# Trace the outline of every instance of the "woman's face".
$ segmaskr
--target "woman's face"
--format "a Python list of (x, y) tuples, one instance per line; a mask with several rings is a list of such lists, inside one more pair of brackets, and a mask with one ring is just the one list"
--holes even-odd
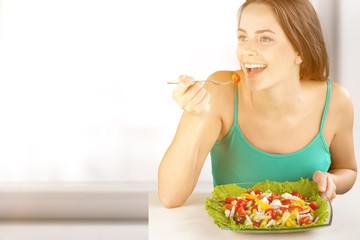
[(278, 20), (272, 10), (268, 5), (259, 3), (254, 3), (247, 6), (242, 12), (239, 24), (238, 33), (238, 42), (237, 55), (241, 66), (245, 74), (245, 83), (251, 90), (260, 90), (268, 88), (284, 81), (299, 80), (300, 65), (302, 61), (286, 36), (280, 25)]

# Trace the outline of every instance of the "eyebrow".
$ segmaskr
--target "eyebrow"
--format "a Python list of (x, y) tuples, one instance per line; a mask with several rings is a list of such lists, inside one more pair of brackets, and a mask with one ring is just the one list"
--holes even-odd
[[(254, 33), (258, 34), (265, 33), (265, 32), (269, 32), (276, 35), (277, 34), (273, 31), (269, 29), (264, 29), (262, 30), (258, 30)], [(240, 28), (238, 28), (238, 32), (239, 31), (246, 33), (246, 31), (244, 29)]]

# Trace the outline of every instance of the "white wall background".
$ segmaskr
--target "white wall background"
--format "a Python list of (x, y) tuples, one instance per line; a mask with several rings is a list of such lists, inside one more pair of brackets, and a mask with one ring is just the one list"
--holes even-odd
[[(338, 23), (339, 25), (339, 71), (340, 81), (348, 91), (353, 100), (355, 117), (354, 128), (354, 133), (355, 149), (359, 170), (360, 168), (360, 96), (359, 92), (360, 88), (360, 84), (358, 71), (360, 62), (359, 58), (360, 54), (360, 25), (358, 24), (360, 21), (360, 1), (343, 0), (339, 1), (340, 5), (340, 18)], [(354, 188), (355, 191), (360, 191), (359, 177)]]
[(208, 0), (196, 1), (188, 0), (174, 1), (156, 0), (152, 1), (78, 0), (2, 0), (0, 115), (0, 181), (87, 181), (96, 180), (141, 181), (155, 181), (159, 162), (174, 133), (180, 113), (171, 98), (172, 86), (166, 85), (166, 81), (177, 79), (178, 75), (186, 73), (203, 79), (216, 69), (235, 69), (237, 65), (235, 56), (236, 38), (236, 10), (242, 1), (222, 1)]
[[(166, 85), (166, 81), (173, 81), (181, 74), (189, 74), (202, 80), (217, 69), (237, 69), (236, 55), (236, 11), (243, 1), (197, 0), (152, 0), (123, 1), (109, 0), (2, 0), (0, 64), (0, 181), (156, 181), (157, 168), (163, 154), (172, 139), (181, 113), (171, 98), (173, 87)], [(359, 62), (359, 29), (354, 23), (359, 21), (359, 3), (348, 0), (338, 1), (340, 19), (336, 22), (340, 32), (337, 39), (333, 39), (332, 23), (325, 27), (326, 34), (331, 40), (331, 57), (338, 56), (336, 75), (354, 97), (356, 118), (359, 119), (360, 98), (355, 94), (359, 86), (356, 69)], [(329, 15), (325, 7), (328, 0), (313, 1), (325, 23), (329, 22)], [(200, 181), (211, 181), (210, 164), (208, 160), (201, 176)], [(355, 125), (356, 146), (359, 146), (359, 127)], [(334, 43), (339, 44), (336, 50)]]

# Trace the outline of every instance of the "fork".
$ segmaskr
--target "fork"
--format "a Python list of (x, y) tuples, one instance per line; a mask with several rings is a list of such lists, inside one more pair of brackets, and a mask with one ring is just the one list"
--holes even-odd
[[(207, 82), (212, 83), (216, 85), (224, 85), (233, 84), (234, 82), (235, 81), (220, 82), (213, 80), (197, 80), (193, 82), (203, 82), (203, 83)], [(167, 82), (167, 84), (179, 84), (179, 82)]]

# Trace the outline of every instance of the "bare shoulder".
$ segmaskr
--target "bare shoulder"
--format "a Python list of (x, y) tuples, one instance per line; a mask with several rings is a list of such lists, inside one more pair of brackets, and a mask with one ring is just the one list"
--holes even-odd
[(340, 84), (335, 82), (332, 82), (332, 93), (331, 100), (332, 98), (332, 103), (335, 108), (336, 109), (340, 110), (344, 108), (348, 110), (352, 109), (353, 105), (351, 96), (350, 95), (346, 89)]
[(352, 99), (350, 95), (346, 89), (340, 84), (335, 82), (332, 82), (332, 93), (330, 103), (330, 107), (329, 111), (331, 111), (333, 116), (334, 116), (340, 126), (349, 124), (352, 125), (353, 120), (354, 116)]

